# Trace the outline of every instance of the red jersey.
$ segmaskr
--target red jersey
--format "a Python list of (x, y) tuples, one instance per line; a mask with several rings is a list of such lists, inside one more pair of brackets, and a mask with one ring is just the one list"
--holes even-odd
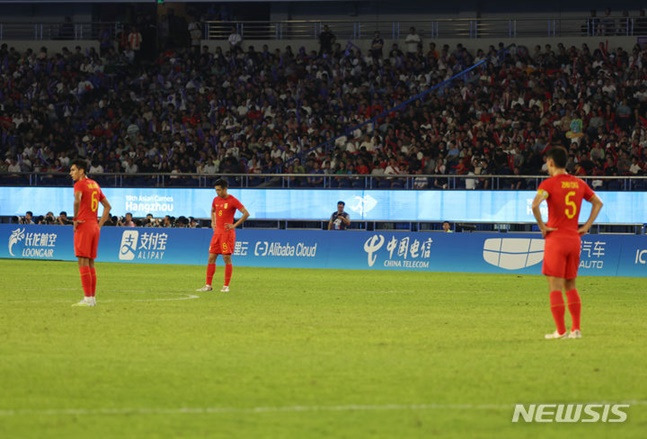
[(216, 231), (222, 232), (226, 231), (225, 224), (233, 224), (236, 210), (242, 211), (244, 207), (237, 198), (229, 194), (226, 199), (218, 196), (215, 197), (212, 203), (212, 212), (215, 213), (216, 223)]
[(74, 187), (74, 193), (81, 192), (82, 195), (78, 212), (74, 220), (81, 221), (92, 221), (97, 222), (97, 213), (100, 201), (106, 199), (99, 186), (94, 180), (87, 178), (75, 182)]
[(548, 208), (548, 220), (546, 226), (558, 229), (554, 233), (562, 233), (577, 234), (579, 217), (582, 199), (589, 201), (594, 195), (594, 191), (583, 180), (568, 174), (560, 174), (545, 180), (541, 183), (538, 189), (539, 193), (543, 195), (547, 202)]

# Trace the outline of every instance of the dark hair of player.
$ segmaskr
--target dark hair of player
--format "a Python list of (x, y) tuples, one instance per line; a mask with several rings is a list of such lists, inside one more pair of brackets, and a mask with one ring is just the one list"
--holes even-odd
[(77, 169), (81, 169), (85, 172), (87, 172), (87, 167), (88, 165), (86, 160), (82, 159), (77, 159), (73, 161), (72, 161), (71, 165), (73, 165), (77, 167)]
[(215, 181), (214, 187), (219, 186), (223, 188), (227, 188), (228, 186), (227, 180), (223, 179), (224, 178), (220, 178)]
[(568, 156), (567, 152), (561, 145), (556, 147), (552, 147), (547, 153), (547, 158), (552, 158), (554, 162), (556, 167), (562, 169), (566, 167)]

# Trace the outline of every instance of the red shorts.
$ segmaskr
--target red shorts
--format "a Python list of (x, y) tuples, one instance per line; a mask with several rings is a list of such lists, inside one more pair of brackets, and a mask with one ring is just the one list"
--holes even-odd
[(544, 275), (567, 279), (576, 279), (580, 260), (581, 243), (581, 239), (579, 235), (562, 235), (549, 234), (545, 240), (544, 255), (542, 271)]
[(232, 228), (232, 230), (222, 232), (220, 231), (214, 232), (210, 243), (209, 252), (211, 254), (219, 254), (230, 255), (233, 253), (235, 244), (235, 232)]
[(77, 225), (74, 235), (74, 249), (76, 257), (82, 257), (92, 259), (96, 259), (100, 233), (100, 229), (97, 222), (85, 222)]

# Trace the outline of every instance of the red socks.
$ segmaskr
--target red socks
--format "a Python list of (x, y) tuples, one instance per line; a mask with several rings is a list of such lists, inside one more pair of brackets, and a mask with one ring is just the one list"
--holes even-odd
[(565, 311), (565, 306), (563, 296), (561, 291), (552, 291), (550, 294), (551, 311), (559, 334), (564, 334), (566, 330), (564, 319)]
[(233, 265), (231, 264), (226, 264), (225, 267), (225, 273), (224, 284), (225, 286), (229, 286), (230, 280), (232, 276), (233, 269)]
[(212, 285), (212, 280), (216, 270), (216, 265), (214, 264), (208, 264), (207, 267), (206, 281), (206, 285)]
[(97, 282), (96, 271), (94, 267), (90, 267), (91, 283), (91, 296), (94, 297), (96, 296), (96, 286)]
[(572, 318), (572, 326), (571, 331), (580, 330), (581, 300), (579, 295), (577, 289), (573, 289), (566, 292), (567, 302), (568, 308)]
[(80, 266), (79, 269), (82, 287), (84, 292), (84, 297), (93, 297), (93, 284), (91, 270), (89, 266)]
[[(212, 285), (213, 278), (216, 271), (216, 264), (207, 264), (206, 283), (208, 285)], [(224, 283), (225, 287), (229, 285), (233, 270), (233, 264), (225, 264)]]

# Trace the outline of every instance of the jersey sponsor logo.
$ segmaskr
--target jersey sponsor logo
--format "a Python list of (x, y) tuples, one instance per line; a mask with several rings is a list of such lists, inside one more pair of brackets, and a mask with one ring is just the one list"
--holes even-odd
[(527, 423), (535, 422), (540, 423), (574, 423), (578, 422), (587, 423), (603, 422), (614, 423), (622, 423), (628, 420), (627, 409), (631, 406), (628, 404), (612, 404), (592, 403), (562, 404), (516, 404), (511, 421), (517, 424), (520, 420)]
[(384, 267), (395, 268), (430, 268), (431, 246), (434, 241), (430, 238), (422, 240), (406, 237), (399, 239), (392, 235), (388, 242), (384, 235), (378, 234), (374, 234), (365, 241), (363, 248), (367, 255), (367, 262), (369, 267), (373, 267), (379, 259)]
[(352, 211), (362, 215), (371, 211), (377, 206), (378, 202), (376, 199), (369, 195), (362, 196), (353, 196), (353, 203), (348, 203), (348, 208)]
[(543, 260), (544, 244), (544, 239), (522, 238), (491, 238), (485, 240), (483, 246), (483, 259), (489, 264), (508, 270), (516, 270), (532, 266), (539, 263)]
[(34, 258), (53, 258), (58, 235), (56, 233), (40, 232), (25, 232), (25, 228), (12, 230), (8, 240), (8, 250), (10, 255), (15, 257)]

